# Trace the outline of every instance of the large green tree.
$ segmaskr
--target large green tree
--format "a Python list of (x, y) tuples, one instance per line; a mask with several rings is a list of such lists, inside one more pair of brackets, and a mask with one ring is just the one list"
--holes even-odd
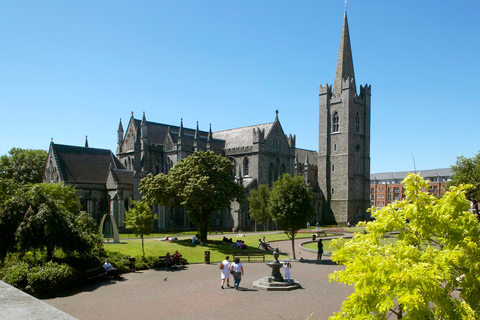
[(232, 174), (235, 165), (222, 155), (216, 155), (212, 152), (196, 152), (186, 158), (179, 160), (166, 176), (161, 173), (155, 176), (150, 174), (140, 182), (140, 191), (143, 195), (143, 200), (150, 204), (159, 204), (172, 207), (184, 206), (193, 223), (198, 225), (200, 237), (203, 242), (207, 242), (207, 236), (213, 212), (229, 207), (232, 200), (243, 201), (245, 192), (243, 187), (233, 181)]
[(251, 190), (250, 195), (248, 199), (249, 209), (249, 214), (251, 218), (255, 220), (255, 231), (257, 231), (257, 223), (267, 223), (267, 230), (268, 228), (268, 221), (270, 218), (269, 204), (270, 192), (270, 188), (266, 185), (260, 185), (258, 190)]
[(302, 176), (298, 176), (292, 177), (288, 174), (283, 174), (280, 179), (274, 182), (273, 188), (270, 193), (269, 208), (272, 217), (287, 234), (292, 242), (292, 247), (293, 257), (295, 260), (295, 249), (294, 240), (297, 233), (314, 214), (313, 199), (311, 192), (305, 184)]
[[(344, 301), (340, 311), (329, 319), (385, 319), (395, 317), (399, 319), (478, 319), (480, 315), (480, 224), (469, 210), (469, 203), (465, 197), (465, 191), (468, 186), (452, 187), (439, 199), (428, 193), (428, 184), (418, 175), (409, 174), (403, 182), (406, 190), (405, 200), (392, 203), (379, 210), (372, 208), (371, 212), (375, 220), (366, 224), (364, 233), (356, 233), (351, 240), (340, 239), (333, 242), (336, 249), (332, 256), (333, 261), (345, 266), (344, 270), (337, 271), (330, 275), (330, 280), (355, 286), (355, 292)], [(392, 231), (398, 232), (398, 239), (394, 242), (386, 242), (385, 237)]]
[(97, 250), (101, 250), (102, 244), (95, 222), (87, 213), (81, 213), (78, 208), (78, 203), (73, 188), (59, 184), (49, 183), (45, 184), (36, 184), (24, 186), (17, 191), (5, 204), (0, 210), (0, 252), (0, 258), (3, 260), (8, 252), (17, 252), (24, 253), (30, 251), (38, 251), (45, 252), (48, 260), (52, 260), (55, 248), (61, 248), (66, 254), (89, 254)]
[(0, 157), (0, 178), (5, 179), (9, 179), (18, 184), (41, 183), (43, 180), (44, 171), (48, 154), (45, 150), (35, 150), (27, 149), (13, 148), (9, 151), (9, 155), (4, 155)]
[(134, 232), (135, 236), (140, 236), (142, 241), (142, 248), (143, 256), (145, 256), (144, 243), (144, 235), (148, 235), (152, 233), (153, 229), (153, 223), (157, 218), (157, 214), (153, 215), (150, 208), (146, 203), (139, 201), (133, 201), (132, 203), (133, 207), (128, 210), (125, 214), (125, 226), (129, 229)]
[(455, 164), (451, 166), (453, 173), (451, 180), (448, 184), (450, 186), (458, 186), (462, 184), (470, 184), (472, 187), (466, 190), (466, 195), (467, 199), (471, 201), (474, 207), (475, 213), (480, 220), (479, 204), (480, 200), (480, 153), (475, 156), (471, 158), (467, 158), (463, 156), (457, 157), (457, 160)]
[(38, 183), (42, 182), (46, 160), (48, 155), (46, 151), (42, 150), (33, 150), (27, 149), (13, 148), (9, 151), (9, 155), (2, 155), (0, 158), (0, 205), (9, 199), (20, 188), (24, 185)]

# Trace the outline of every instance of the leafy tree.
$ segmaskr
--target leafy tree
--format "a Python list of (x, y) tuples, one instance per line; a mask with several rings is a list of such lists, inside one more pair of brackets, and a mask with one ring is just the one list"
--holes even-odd
[(102, 241), (96, 230), (95, 223), (86, 213), (80, 213), (73, 188), (59, 184), (36, 184), (22, 187), (13, 197), (6, 202), (0, 213), (0, 232), (2, 236), (0, 242), (0, 258), (3, 260), (8, 252), (17, 252), (24, 253), (31, 250), (46, 251), (48, 261), (52, 259), (55, 248), (61, 248), (66, 254), (72, 254), (76, 252), (80, 254), (90, 254), (93, 250), (101, 251)]
[(18, 184), (24, 184), (41, 183), (43, 180), (44, 171), (48, 154), (45, 150), (35, 150), (27, 149), (13, 148), (9, 151), (9, 155), (4, 155), (0, 157), (0, 178), (4, 179), (8, 179)]
[(255, 220), (255, 231), (257, 231), (257, 222), (262, 223), (266, 222), (267, 224), (270, 217), (269, 207), (270, 188), (266, 185), (260, 185), (258, 190), (251, 190), (250, 195), (248, 199), (249, 207), (249, 213), (251, 218)]
[(295, 251), (294, 240), (297, 233), (314, 214), (313, 199), (311, 192), (306, 186), (302, 177), (298, 176), (292, 177), (288, 174), (283, 174), (279, 180), (275, 181), (270, 195), (269, 208), (272, 218), (283, 228), (292, 242), (293, 257), (295, 260)]
[[(379, 211), (375, 208), (370, 209), (376, 220), (365, 224), (365, 233), (356, 233), (351, 240), (340, 239), (333, 242), (337, 249), (332, 256), (333, 261), (345, 266), (345, 270), (337, 271), (330, 275), (330, 281), (336, 281), (355, 286), (355, 292), (344, 301), (340, 311), (329, 319), (385, 319), (395, 316), (399, 319), (479, 319), (480, 312), (480, 224), (469, 210), (469, 203), (465, 197), (466, 186), (452, 187), (439, 199), (428, 193), (428, 185), (419, 175), (409, 174), (403, 182), (406, 190), (405, 200), (390, 204)], [(399, 232), (397, 241), (392, 244), (382, 244), (382, 240), (391, 231)], [(460, 291), (454, 292), (459, 286), (464, 288)]]
[(142, 249), (143, 255), (145, 258), (144, 243), (144, 235), (148, 235), (152, 233), (153, 227), (153, 221), (157, 219), (157, 214), (153, 215), (150, 208), (146, 203), (138, 201), (133, 201), (132, 203), (133, 207), (128, 210), (125, 214), (125, 223), (127, 228), (133, 231), (136, 236), (140, 236), (142, 240)]
[(466, 158), (462, 156), (458, 157), (457, 158), (456, 164), (451, 166), (453, 173), (451, 180), (448, 184), (450, 186), (459, 186), (462, 184), (469, 184), (473, 186), (466, 191), (466, 198), (472, 202), (477, 216), (480, 220), (479, 204), (480, 198), (480, 153), (475, 156), (471, 158)]
[(198, 225), (201, 241), (206, 242), (211, 219), (211, 214), (216, 211), (221, 210), (229, 206), (232, 200), (236, 199), (242, 201), (244, 197), (244, 188), (233, 181), (231, 173), (234, 167), (233, 163), (221, 155), (216, 155), (212, 152), (197, 152), (177, 162), (167, 175), (161, 173), (156, 176), (150, 174), (140, 182), (140, 191), (144, 196), (143, 200), (150, 204), (159, 204), (172, 207), (184, 205), (192, 221)]

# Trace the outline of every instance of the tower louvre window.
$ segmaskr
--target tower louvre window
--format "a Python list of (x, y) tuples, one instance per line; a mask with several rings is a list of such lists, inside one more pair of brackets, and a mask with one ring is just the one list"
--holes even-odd
[(361, 122), (359, 113), (357, 111), (355, 121), (355, 133), (360, 134), (360, 126)]
[(338, 112), (335, 112), (333, 116), (333, 121), (332, 132), (339, 132), (339, 117)]

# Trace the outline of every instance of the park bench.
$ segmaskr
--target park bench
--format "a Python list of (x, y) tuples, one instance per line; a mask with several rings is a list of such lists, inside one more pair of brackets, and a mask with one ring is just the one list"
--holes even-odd
[(107, 278), (107, 273), (102, 265), (101, 266), (89, 269), (88, 269), (84, 271), (85, 279), (92, 282), (98, 280)]
[(265, 262), (265, 254), (264, 252), (254, 251), (238, 251), (232, 253), (234, 260), (236, 257), (243, 258), (247, 258), (248, 263), (249, 262), (258, 261), (260, 262), (261, 261)]
[[(165, 266), (166, 267), (167, 267), (165, 259), (167, 259), (166, 258), (165, 254), (164, 256), (159, 256), (159, 260), (160, 264)], [(181, 265), (185, 265), (186, 260), (182, 258), (182, 256), (180, 253), (179, 256)], [(173, 256), (171, 256), (172, 261), (172, 265), (169, 267), (175, 267), (179, 268), (180, 266), (180, 265), (173, 263)]]

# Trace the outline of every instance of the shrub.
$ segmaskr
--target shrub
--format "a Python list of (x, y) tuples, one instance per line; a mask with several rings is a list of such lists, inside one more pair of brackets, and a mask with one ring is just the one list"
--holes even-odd
[(71, 289), (76, 284), (77, 278), (75, 270), (70, 266), (66, 264), (59, 264), (55, 262), (47, 262), (42, 266), (38, 266), (31, 268), (28, 274), (28, 284), (25, 290), (27, 292), (38, 298), (48, 297), (53, 296)]
[(28, 284), (28, 273), (30, 267), (28, 263), (21, 261), (10, 261), (4, 265), (3, 269), (1, 269), (1, 280), (23, 291)]
[(149, 259), (143, 256), (137, 256), (136, 258), (135, 256), (136, 263), (135, 265), (137, 270), (148, 270), (153, 264), (150, 263)]
[(108, 254), (108, 258), (109, 258), (111, 263), (119, 272), (124, 273), (129, 271), (129, 258), (128, 256), (116, 251), (117, 252), (109, 252)]

